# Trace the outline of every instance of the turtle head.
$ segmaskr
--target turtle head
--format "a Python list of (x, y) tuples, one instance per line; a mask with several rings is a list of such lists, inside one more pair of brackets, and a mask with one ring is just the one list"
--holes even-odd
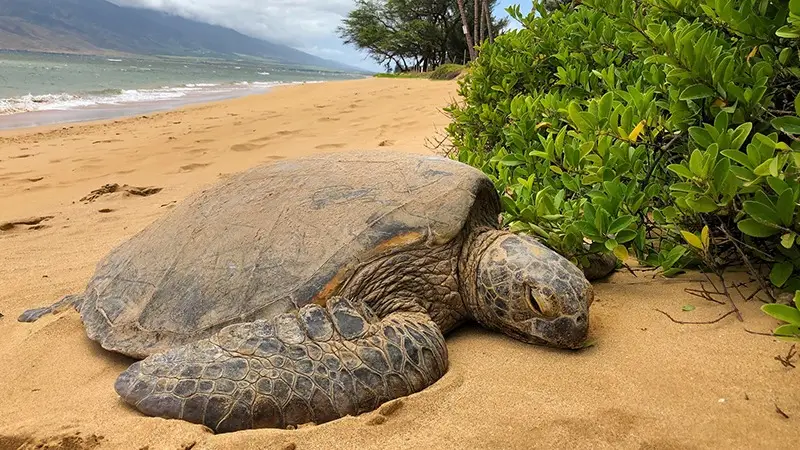
[(565, 258), (528, 236), (495, 231), (492, 239), (483, 240), (484, 244), (471, 248), (475, 285), (468, 296), (467, 304), (473, 318), (487, 328), (499, 331), (523, 342), (562, 348), (580, 348), (584, 343), (588, 330), (588, 311), (594, 295), (592, 287), (581, 270)]

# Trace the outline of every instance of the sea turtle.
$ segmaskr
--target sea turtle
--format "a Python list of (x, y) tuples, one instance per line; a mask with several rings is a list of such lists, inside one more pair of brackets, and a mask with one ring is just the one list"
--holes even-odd
[[(449, 361), (443, 335), (468, 319), (527, 343), (574, 349), (585, 343), (593, 289), (583, 271), (533, 238), (499, 229), (500, 201), (493, 183), (479, 170), (445, 157), (375, 150), (320, 154), (265, 164), (230, 177), (186, 199), (102, 259), (83, 294), (68, 296), (51, 306), (25, 311), (18, 320), (29, 321), (75, 306), (90, 338), (109, 350), (139, 358), (116, 379), (115, 388), (122, 399), (145, 414), (203, 424), (217, 432), (323, 422), (376, 409), (381, 403), (425, 389), (446, 373)], [(606, 261), (592, 271), (597, 275), (608, 274), (614, 267)]]

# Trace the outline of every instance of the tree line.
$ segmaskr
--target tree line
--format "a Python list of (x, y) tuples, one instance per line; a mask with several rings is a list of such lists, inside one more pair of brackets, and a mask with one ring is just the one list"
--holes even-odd
[(506, 27), (507, 19), (498, 19), (491, 13), (498, 0), (356, 0), (355, 7), (336, 30), (345, 43), (363, 50), (375, 61), (390, 71), (427, 71), (447, 63), (465, 63), (467, 59), (474, 60), (477, 56), (476, 47), (486, 40), (491, 40)]

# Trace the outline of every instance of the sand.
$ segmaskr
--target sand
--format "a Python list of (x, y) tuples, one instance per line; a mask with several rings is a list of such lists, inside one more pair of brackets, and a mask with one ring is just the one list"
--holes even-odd
[[(777, 323), (761, 314), (758, 301), (740, 302), (744, 323), (731, 316), (713, 325), (677, 325), (654, 309), (661, 309), (685, 320), (712, 320), (730, 308), (690, 296), (683, 289), (697, 287), (698, 273), (671, 280), (622, 272), (596, 284), (597, 300), (591, 311), (591, 333), (597, 345), (580, 352), (567, 352), (526, 345), (470, 325), (448, 335), (451, 366), (446, 376), (429, 389), (401, 400), (397, 407), (296, 430), (255, 430), (219, 435), (187, 422), (146, 417), (122, 403), (112, 388), (115, 378), (133, 360), (105, 351), (86, 337), (74, 310), (28, 325), (15, 320), (25, 308), (49, 304), (64, 294), (81, 292), (101, 257), (192, 192), (229, 174), (265, 162), (316, 152), (356, 148), (399, 149), (430, 153), (425, 140), (435, 137), (448, 122), (441, 110), (456, 94), (456, 82), (372, 79), (278, 88), (271, 93), (122, 120), (0, 133), (0, 296), (0, 399), (0, 448), (233, 449), (516, 448), (796, 448), (800, 433), (800, 369), (785, 368), (775, 357), (786, 354), (791, 345), (744, 331), (768, 331)], [(82, 198), (108, 184), (103, 193), (91, 201)], [(680, 311), (688, 303), (697, 307), (693, 312)]]

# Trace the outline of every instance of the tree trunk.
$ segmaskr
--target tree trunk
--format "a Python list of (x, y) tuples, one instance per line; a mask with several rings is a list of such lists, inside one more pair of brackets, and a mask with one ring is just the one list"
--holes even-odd
[(481, 22), (480, 18), (482, 13), (481, 6), (482, 0), (472, 0), (473, 6), (473, 37), (475, 40), (475, 45), (478, 46), (482, 41), (479, 37)]
[(487, 34), (487, 38), (491, 44), (493, 41), (492, 20), (492, 17), (490, 13), (488, 3), (489, 5), (489, 0), (482, 0), (483, 8), (483, 14), (485, 18), (485, 22)]
[(481, 0), (479, 4), (479, 13), (480, 21), (479, 19), (480, 24), (479, 26), (480, 36), (479, 43), (483, 43), (486, 38), (486, 23), (484, 19), (483, 2), (485, 0)]
[(465, 11), (464, 0), (457, 0), (457, 2), (462, 21), (464, 35), (465, 35), (467, 45), (467, 49), (470, 55), (470, 59), (474, 61), (476, 59), (476, 55), (473, 40), (471, 35), (467, 18)]

